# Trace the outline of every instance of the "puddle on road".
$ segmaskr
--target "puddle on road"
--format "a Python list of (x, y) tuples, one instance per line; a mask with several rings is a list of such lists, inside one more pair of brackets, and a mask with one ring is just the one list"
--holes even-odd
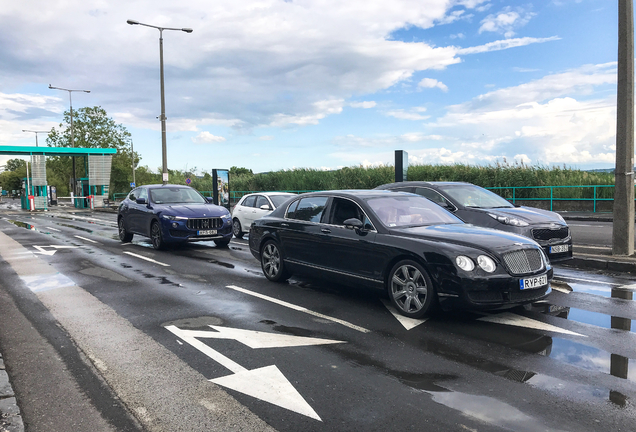
[[(626, 379), (631, 382), (636, 382), (636, 360), (610, 353), (606, 351), (569, 340), (555, 337), (553, 339), (551, 352), (549, 356), (554, 359), (583, 369), (609, 374), (621, 378)], [(633, 367), (629, 368), (630, 360)]]
[(589, 311), (570, 307), (568, 319), (576, 322), (588, 324), (609, 329), (618, 329), (631, 332), (634, 327), (631, 319), (615, 317), (602, 313)]
[(89, 233), (93, 234), (93, 231), (85, 228), (79, 227), (74, 225), (66, 224), (60, 224), (60, 226), (63, 226), (78, 230)]
[(28, 229), (26, 230), (41, 232), (41, 233), (50, 235), (51, 233), (47, 231), (42, 231), (42, 230), (35, 227), (34, 225), (19, 221), (16, 220), (4, 219), (8, 222), (18, 227)]

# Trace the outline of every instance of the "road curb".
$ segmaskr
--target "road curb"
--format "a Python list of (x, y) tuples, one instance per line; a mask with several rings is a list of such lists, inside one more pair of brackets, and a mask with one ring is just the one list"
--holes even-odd
[(4, 362), (0, 352), (0, 432), (24, 432), (24, 426), (20, 412), (15, 396), (14, 392), (9, 380), (9, 377), (5, 369)]
[(565, 262), (559, 264), (566, 266), (587, 269), (601, 270), (617, 272), (632, 273), (636, 273), (636, 262), (620, 261), (589, 257), (575, 257), (574, 258)]

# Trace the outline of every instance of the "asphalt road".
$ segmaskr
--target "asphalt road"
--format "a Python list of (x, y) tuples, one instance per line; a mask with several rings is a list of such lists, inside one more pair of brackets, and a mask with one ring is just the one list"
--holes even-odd
[[(587, 221), (567, 221), (571, 231), (574, 244), (581, 249), (592, 248), (611, 248), (612, 244), (613, 222)], [(636, 234), (635, 236), (635, 245), (636, 243)]]
[(556, 267), (554, 289), (547, 302), (533, 308), (483, 314), (462, 312), (441, 314), (425, 320), (403, 320), (392, 313), (382, 293), (295, 278), (285, 285), (266, 281), (244, 240), (233, 240), (228, 249), (217, 249), (212, 241), (156, 252), (145, 239), (135, 237), (130, 245), (118, 241), (114, 214), (49, 212), (29, 215), (19, 211), (0, 210), (0, 345), (28, 430), (263, 431), (421, 430), (440, 431), (596, 431), (600, 429), (627, 431), (634, 430), (636, 390), (636, 342), (630, 321), (636, 318), (635, 281), (625, 276)]

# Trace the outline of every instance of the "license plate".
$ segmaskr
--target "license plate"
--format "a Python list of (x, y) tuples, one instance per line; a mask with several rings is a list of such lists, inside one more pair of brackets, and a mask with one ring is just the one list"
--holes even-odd
[(520, 290), (538, 288), (547, 285), (548, 281), (547, 278), (547, 274), (539, 276), (530, 278), (520, 279)]
[(217, 234), (217, 230), (201, 230), (197, 232), (197, 235), (202, 236), (216, 235)]
[(569, 245), (565, 244), (567, 245), (559, 245), (550, 247), (550, 252), (551, 254), (555, 253), (559, 253), (568, 252), (569, 248)]

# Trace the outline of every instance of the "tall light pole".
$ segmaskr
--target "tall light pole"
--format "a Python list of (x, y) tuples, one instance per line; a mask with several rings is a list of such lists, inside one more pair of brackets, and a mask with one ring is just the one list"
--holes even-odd
[(21, 130), (24, 132), (28, 132), (35, 133), (36, 139), (36, 147), (38, 147), (38, 139), (37, 137), (38, 133), (48, 133), (51, 131), (41, 131), (25, 130)]
[(182, 31), (188, 33), (192, 33), (192, 28), (174, 28), (160, 27), (142, 23), (130, 19), (126, 22), (131, 25), (140, 25), (158, 29), (160, 33), (159, 43), (160, 53), (160, 77), (161, 99), (161, 112), (160, 117), (162, 133), (162, 179), (164, 185), (168, 183), (167, 155), (166, 140), (165, 106), (164, 85), (163, 51), (163, 39), (162, 35), (164, 30), (171, 30)]
[(617, 255), (632, 255), (634, 251), (634, 222), (635, 214), (634, 191), (634, 29), (633, 6), (632, 0), (618, 0), (618, 58), (617, 91), (617, 121), (616, 144), (615, 186), (613, 217), (612, 254)]
[[(63, 88), (55, 87), (49, 84), (49, 89), (53, 89), (65, 91), (69, 92), (70, 112), (70, 118), (71, 140), (71, 144), (74, 149), (74, 142), (73, 117), (72, 102), (72, 95), (71, 97), (72, 92), (81, 92), (90, 93), (90, 90), (83, 90), (67, 89)], [(72, 191), (77, 193), (76, 186), (76, 171), (75, 156), (72, 156), (72, 167), (73, 171), (72, 182)], [(81, 191), (79, 195), (81, 196)]]

